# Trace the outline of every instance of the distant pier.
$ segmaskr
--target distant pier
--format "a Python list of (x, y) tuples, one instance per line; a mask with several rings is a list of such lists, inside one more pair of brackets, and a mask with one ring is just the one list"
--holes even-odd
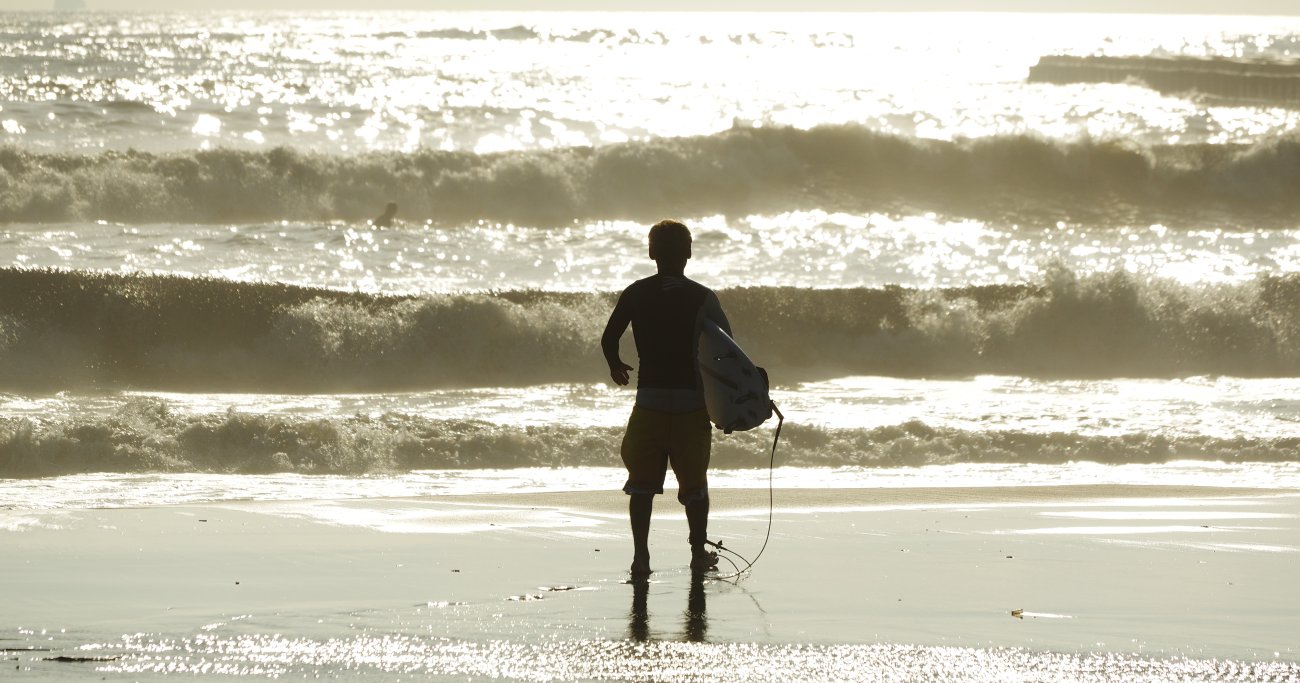
[(1196, 92), (1215, 97), (1273, 103), (1293, 107), (1300, 106), (1300, 62), (1215, 58), (1173, 57), (1106, 57), (1044, 56), (1030, 70), (1028, 82), (1061, 84), (1078, 83), (1138, 83), (1165, 94)]

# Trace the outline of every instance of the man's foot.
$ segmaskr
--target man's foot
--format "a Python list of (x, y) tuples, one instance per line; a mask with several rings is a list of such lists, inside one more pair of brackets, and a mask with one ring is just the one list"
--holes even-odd
[(719, 561), (717, 553), (712, 551), (698, 550), (693, 549), (690, 567), (694, 572), (704, 572), (716, 569)]
[(643, 557), (635, 557), (630, 569), (630, 574), (633, 579), (639, 579), (648, 577), (652, 572), (650, 565), (648, 556)]

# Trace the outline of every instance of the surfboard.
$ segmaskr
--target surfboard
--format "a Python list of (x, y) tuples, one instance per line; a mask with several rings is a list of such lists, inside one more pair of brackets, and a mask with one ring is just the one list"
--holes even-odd
[(747, 356), (731, 337), (712, 321), (704, 319), (698, 346), (698, 358), (707, 412), (714, 425), (726, 433), (749, 430), (760, 425), (772, 416), (772, 405), (769, 397), (767, 376)]

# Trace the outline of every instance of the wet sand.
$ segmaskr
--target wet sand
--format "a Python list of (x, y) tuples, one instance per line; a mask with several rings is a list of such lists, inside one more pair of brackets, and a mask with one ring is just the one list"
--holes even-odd
[[(270, 502), (40, 512), (0, 511), (0, 649), (18, 680), (117, 679), (264, 673), (384, 679), (399, 671), (457, 680), (479, 675), (528, 680), (999, 680), (994, 672), (1097, 672), (1100, 680), (1222, 679), (1226, 659), (1253, 663), (1248, 671), (1233, 663), (1234, 681), (1300, 673), (1300, 586), (1300, 493), (1284, 491), (1147, 486), (930, 489), (777, 490), (771, 544), (751, 574), (738, 581), (691, 581), (681, 508), (670, 495), (658, 500), (651, 544), (656, 573), (640, 587), (624, 583), (630, 556), (623, 497), (615, 492), (332, 501)], [(767, 490), (715, 490), (711, 536), (750, 557), (760, 547), (767, 524)], [(49, 661), (58, 656), (102, 661)]]

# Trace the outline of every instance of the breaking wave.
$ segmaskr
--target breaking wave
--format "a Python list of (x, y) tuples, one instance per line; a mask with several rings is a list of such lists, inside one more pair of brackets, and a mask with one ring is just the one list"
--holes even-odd
[(1196, 92), (1217, 97), (1295, 106), (1300, 104), (1300, 65), (1290, 61), (1217, 57), (1142, 56), (1125, 57), (1095, 56), (1044, 56), (1029, 72), (1029, 82), (1068, 83), (1140, 83), (1162, 93)]
[[(623, 428), (551, 426), (512, 427), (471, 420), (439, 420), (401, 414), (312, 419), (238, 413), (183, 415), (172, 412), (164, 400), (138, 398), (109, 416), (74, 416), (50, 423), (23, 418), (0, 418), (0, 477), (23, 478), (95, 472), (168, 472), (362, 474), (432, 469), (605, 466), (617, 463)], [(1300, 438), (1257, 439), (1190, 436), (1173, 438), (1151, 433), (1109, 436), (1011, 431), (968, 431), (910, 422), (871, 429), (828, 429), (792, 424), (785, 427), (781, 444), (781, 464), (802, 467), (891, 467), (975, 463), (1020, 463), (1053, 464), (1082, 461), (1118, 464), (1194, 460), (1236, 462), (1300, 462)], [(771, 433), (761, 430), (714, 439), (712, 463), (715, 467), (739, 469), (763, 467)]]
[[(602, 381), (607, 376), (598, 341), (614, 299), (614, 293), (511, 292), (388, 297), (269, 283), (241, 283), (214, 279), (0, 268), (0, 389), (55, 390), (91, 387), (192, 391), (347, 392)], [(847, 289), (743, 288), (718, 292), (741, 342), (779, 384), (844, 375), (916, 376), (998, 374), (1044, 377), (1300, 376), (1300, 275), (1266, 276), (1241, 284), (1187, 285), (1120, 272), (1079, 275), (1058, 265), (1038, 283), (923, 290), (896, 287)], [(627, 334), (624, 358), (636, 359)]]
[(1289, 137), (1251, 146), (1209, 145), (1142, 147), (1122, 141), (1052, 141), (1021, 135), (952, 142), (906, 138), (847, 124), (809, 129), (739, 127), (709, 136), (658, 139), (600, 146), (483, 154), (434, 150), (337, 156), (280, 148), (264, 151), (216, 150), (161, 154), (109, 151), (93, 155), (39, 153), (0, 147), (0, 222), (108, 221), (210, 223), (283, 220), (358, 220), (372, 216), (388, 201), (399, 202), (404, 218), (450, 224), (487, 220), (534, 226), (558, 226), (578, 220), (620, 219), (653, 220), (666, 215), (773, 212), (817, 208), (872, 212), (924, 208), (978, 216), (1038, 215), (1076, 220), (1127, 219), (1148, 214), (1177, 217), (1213, 210), (1260, 220), (1290, 218), (1300, 206), (1300, 139)]

